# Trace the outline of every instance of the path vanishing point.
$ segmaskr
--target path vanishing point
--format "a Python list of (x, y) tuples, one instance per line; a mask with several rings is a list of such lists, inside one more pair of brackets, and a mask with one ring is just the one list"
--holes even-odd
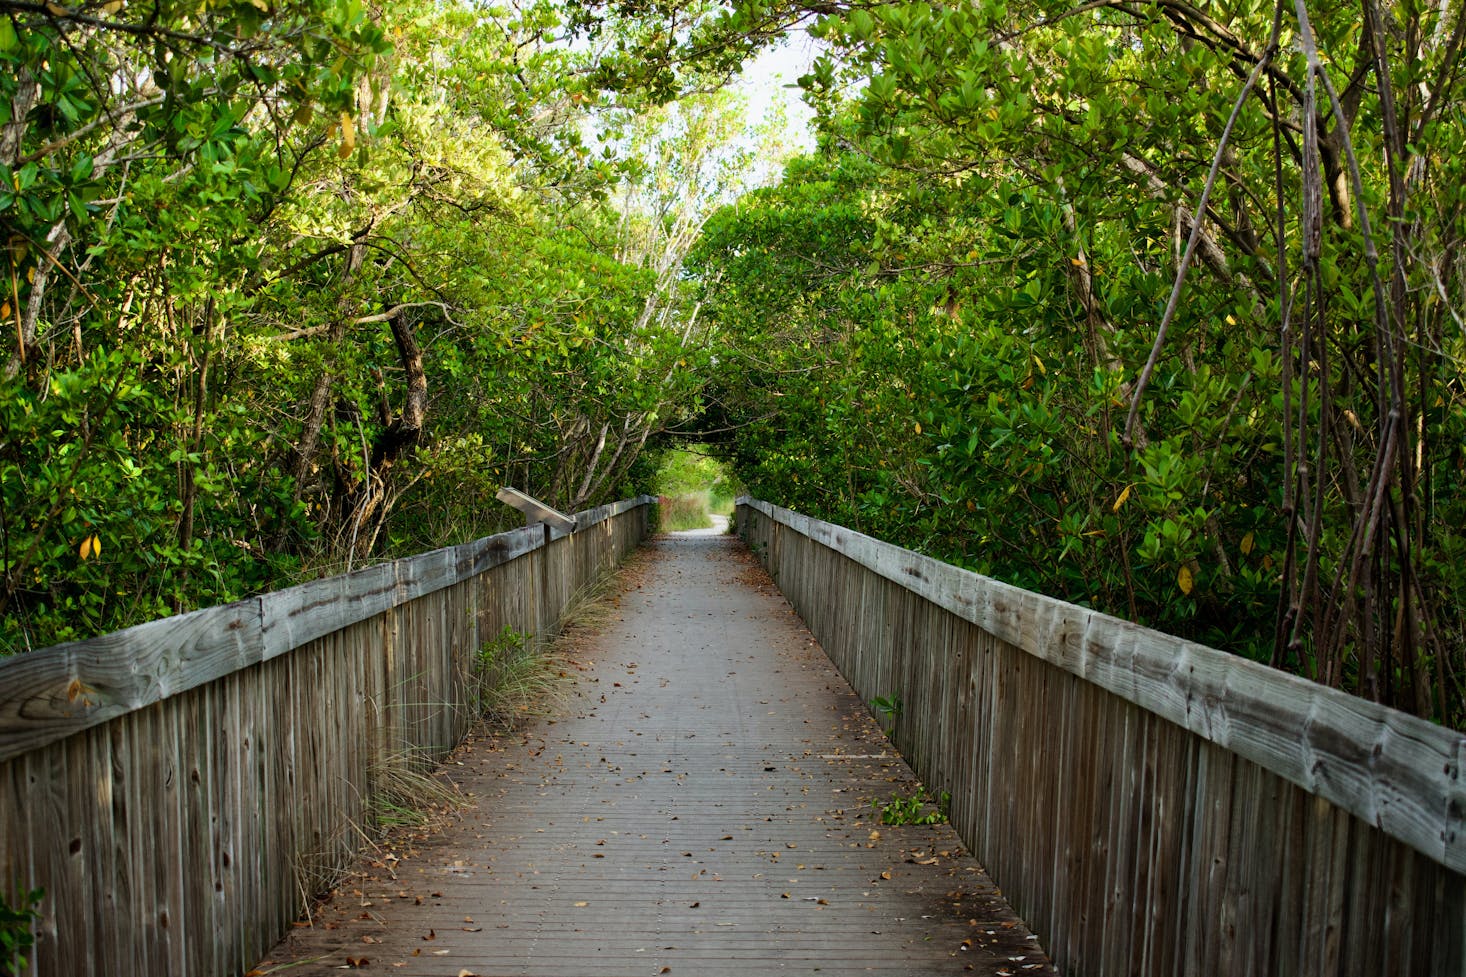
[(469, 800), (441, 832), (371, 854), (306, 925), (299, 925), (252, 973), (307, 977), (351, 971), (429, 977), (654, 977), (658, 975), (847, 974), (911, 975), (972, 974), (1024, 977), (1056, 973), (1030, 933), (947, 825), (883, 826), (871, 802), (914, 793), (917, 780), (810, 634), (735, 537), (676, 533), (652, 540), (624, 569), (609, 626), (575, 645), (575, 685), (563, 710), (510, 736), (472, 739), (450, 758), (448, 770)]

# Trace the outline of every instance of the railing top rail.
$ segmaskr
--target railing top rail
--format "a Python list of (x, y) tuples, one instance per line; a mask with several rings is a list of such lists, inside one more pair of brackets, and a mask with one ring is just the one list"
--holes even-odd
[[(0, 761), (7, 760), (116, 717), (287, 652), (310, 641), (472, 577), (546, 545), (543, 527), (526, 527), (231, 603), (149, 622), (108, 634), (0, 659)], [(636, 507), (657, 502), (655, 496), (644, 495), (580, 512), (574, 517), (578, 532)], [(554, 530), (550, 541), (570, 534)]]
[(1250, 660), (982, 576), (850, 530), (746, 496), (737, 502), (817, 541), (1023, 651), (1098, 686), (1263, 767), (1364, 820), (1457, 873), (1466, 871), (1466, 735)]

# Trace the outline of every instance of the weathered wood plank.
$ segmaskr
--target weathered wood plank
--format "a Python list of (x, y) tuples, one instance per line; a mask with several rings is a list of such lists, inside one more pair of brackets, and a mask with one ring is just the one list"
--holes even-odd
[(752, 499), (742, 504), (817, 541), (1033, 655), (1040, 657), (1270, 770), (1361, 818), (1455, 871), (1466, 872), (1466, 838), (1462, 832), (1461, 759), (1466, 742), (1462, 734), (1251, 661), (992, 580), (848, 530)]
[[(930, 782), (972, 783), (970, 797), (953, 803), (953, 821), (1066, 973), (1109, 975), (1432, 974), (1466, 975), (1466, 876), (1459, 870), (1466, 737), (1227, 655), (956, 570), (828, 524), (746, 500), (739, 511), (739, 529), (861, 696), (901, 694), (909, 705), (896, 739), (925, 765)], [(938, 707), (949, 672), (963, 667), (962, 645), (944, 642), (942, 627), (913, 607), (913, 598), (972, 627), (984, 652), (966, 663), (977, 715)], [(874, 616), (851, 610), (851, 596), (875, 589)], [(895, 641), (882, 636), (887, 623), (899, 631)]]
[[(572, 706), (528, 736), (464, 751), (454, 772), (468, 794), (486, 800), (464, 810), (452, 837), (354, 884), (259, 968), (305, 977), (339, 974), (344, 954), (371, 956), (364, 973), (540, 975), (547, 977), (636, 977), (658, 974), (748, 977), (784, 974), (982, 975), (1050, 973), (1023, 930), (958, 846), (948, 826), (883, 828), (873, 839), (870, 800), (913, 788), (905, 767), (892, 759), (866, 759), (888, 752), (882, 735), (779, 599), (728, 582), (749, 570), (728, 540), (664, 541), (662, 550), (691, 552), (692, 559), (652, 564), (622, 602), (611, 645), (597, 638), (578, 655), (586, 667)], [(908, 864), (917, 845), (941, 852), (939, 864)]]
[(257, 601), (243, 601), (136, 626), (91, 640), (68, 643), (0, 660), (0, 760), (8, 759), (221, 676), (260, 656)]
[(526, 632), (559, 614), (563, 596), (641, 538), (645, 527), (645, 497), (581, 514), (584, 538), (567, 540), (548, 555), (543, 532), (520, 530), (259, 598), (151, 623), (91, 641), (62, 646), (0, 661), (0, 869), (5, 885), (46, 888), (32, 972), (38, 977), (146, 977), (240, 972), (294, 917), (304, 888), (346, 857), (356, 838), (348, 822), (363, 823), (371, 762), (385, 750), (441, 753), (464, 727), (467, 677), (486, 611)]
[(539, 523), (567, 532), (572, 531), (576, 528), (576, 522), (574, 518), (516, 489), (507, 486), (499, 489), (496, 498), (500, 501), (520, 511), (530, 524)]
[(413, 601), (454, 585), (460, 581), (456, 546), (450, 546), (396, 561), (392, 564), (396, 579), (398, 604)]
[[(147, 623), (92, 639), (64, 644), (0, 660), (0, 762), (296, 648), (316, 638), (493, 569), (546, 544), (542, 531), (522, 529), (254, 598)], [(654, 497), (643, 496), (577, 514), (576, 529), (590, 530), (655, 501)]]

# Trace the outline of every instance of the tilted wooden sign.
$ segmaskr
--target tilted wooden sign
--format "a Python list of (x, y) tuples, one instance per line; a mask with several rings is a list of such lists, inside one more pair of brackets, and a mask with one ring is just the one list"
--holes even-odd
[(577, 527), (576, 520), (516, 489), (505, 486), (498, 491), (496, 498), (524, 513), (527, 527), (537, 524), (545, 524), (564, 533), (574, 532)]

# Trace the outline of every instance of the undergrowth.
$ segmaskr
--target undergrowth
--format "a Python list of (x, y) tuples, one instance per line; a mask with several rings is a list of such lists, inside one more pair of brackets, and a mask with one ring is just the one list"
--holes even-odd
[(712, 524), (709, 512), (709, 498), (707, 492), (696, 492), (672, 496), (663, 496), (660, 500), (660, 529), (665, 532), (674, 532), (710, 528)]
[(372, 761), (369, 776), (375, 790), (368, 805), (371, 818), (380, 834), (399, 828), (419, 828), (430, 822), (438, 813), (458, 806), (462, 799), (456, 787), (432, 774), (433, 761), (419, 751), (401, 750)]
[(547, 716), (563, 703), (568, 690), (570, 670), (569, 641), (574, 632), (599, 628), (610, 614), (606, 598), (614, 587), (616, 576), (611, 570), (574, 593), (556, 626), (542, 635), (520, 632), (506, 625), (497, 636), (481, 646), (474, 660), (474, 701), (480, 717), (492, 729), (507, 731), (530, 719)]
[(31, 926), (40, 918), (38, 910), (45, 893), (43, 889), (37, 888), (21, 893), (14, 906), (0, 893), (0, 977), (10, 977), (24, 973), (30, 963), (25, 955), (36, 942)]
[(879, 811), (881, 823), (887, 825), (928, 825), (946, 823), (948, 819), (947, 811), (951, 798), (949, 792), (943, 791), (938, 799), (928, 796), (924, 787), (919, 786), (913, 795), (906, 797), (893, 794), (890, 800), (884, 804), (874, 800), (871, 805)]

